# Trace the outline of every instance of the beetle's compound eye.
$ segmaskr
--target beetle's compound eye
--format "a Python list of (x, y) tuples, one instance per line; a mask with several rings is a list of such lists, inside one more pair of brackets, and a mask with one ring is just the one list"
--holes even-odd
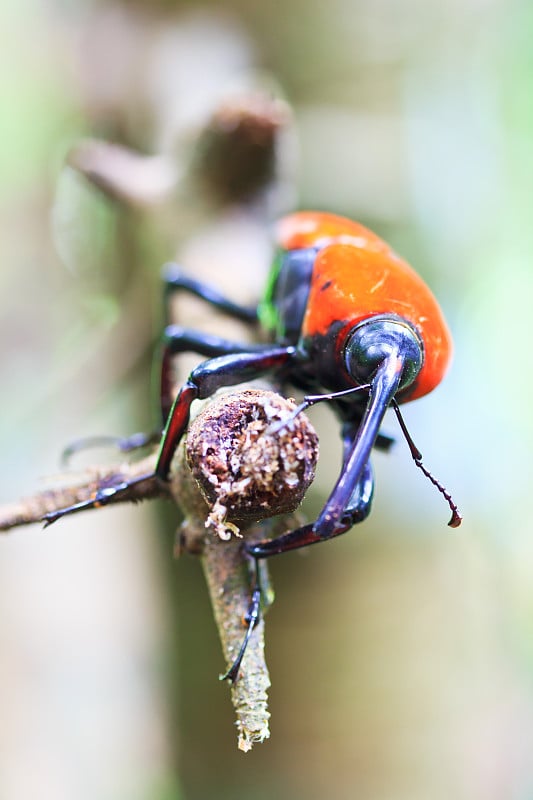
[(370, 382), (379, 365), (390, 355), (395, 354), (404, 356), (404, 367), (399, 389), (403, 389), (413, 383), (420, 371), (423, 363), (423, 345), (420, 337), (412, 325), (400, 317), (379, 315), (370, 318), (357, 325), (350, 334), (345, 345), (345, 362), (348, 372), (359, 384)]

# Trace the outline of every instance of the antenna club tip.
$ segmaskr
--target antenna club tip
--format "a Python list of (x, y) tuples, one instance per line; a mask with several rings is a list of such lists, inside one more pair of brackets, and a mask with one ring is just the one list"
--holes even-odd
[(461, 524), (463, 520), (463, 518), (457, 511), (453, 511), (452, 517), (448, 523), (448, 526), (452, 528), (458, 528)]

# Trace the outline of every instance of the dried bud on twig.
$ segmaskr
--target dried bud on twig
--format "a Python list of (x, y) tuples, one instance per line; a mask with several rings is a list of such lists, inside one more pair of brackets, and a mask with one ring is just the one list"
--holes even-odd
[[(212, 507), (206, 523), (212, 527), (221, 539), (229, 539), (232, 534), (240, 535), (235, 522), (256, 520), (293, 512), (300, 504), (314, 477), (318, 453), (318, 439), (308, 420), (303, 414), (291, 419), (296, 404), (270, 391), (246, 390), (234, 395), (224, 395), (214, 400), (190, 426), (187, 441), (187, 461), (206, 501)], [(286, 419), (288, 423), (274, 434), (269, 431), (277, 423)]]
[(291, 112), (287, 104), (278, 98), (261, 91), (256, 91), (233, 97), (228, 97), (216, 110), (198, 138), (193, 168), (199, 181), (216, 197), (225, 202), (244, 202), (276, 180), (279, 180), (280, 136), (288, 133), (291, 121)]

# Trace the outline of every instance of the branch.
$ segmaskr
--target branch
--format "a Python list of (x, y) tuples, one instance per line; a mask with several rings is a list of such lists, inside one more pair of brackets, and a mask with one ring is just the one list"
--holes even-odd
[(127, 205), (141, 207), (159, 206), (172, 201), (175, 192), (181, 192), (190, 204), (190, 192), (201, 191), (216, 204), (248, 203), (271, 188), (286, 190), (287, 184), (287, 159), (283, 149), (293, 149), (290, 145), (292, 117), (290, 107), (283, 101), (260, 89), (226, 97), (196, 133), (193, 146), (179, 147), (175, 153), (146, 155), (125, 146), (96, 139), (85, 139), (73, 146), (67, 156), (67, 163), (108, 196)]
[[(8, 532), (12, 528), (40, 522), (44, 515), (90, 499), (98, 489), (110, 484), (117, 484), (153, 471), (155, 464), (155, 454), (132, 464), (113, 465), (107, 468), (96, 466), (87, 469), (82, 473), (66, 474), (59, 476), (58, 485), (41, 491), (14, 504), (0, 507), (0, 531)], [(170, 497), (169, 488), (154, 479), (133, 486), (111, 502), (136, 502), (157, 497)]]

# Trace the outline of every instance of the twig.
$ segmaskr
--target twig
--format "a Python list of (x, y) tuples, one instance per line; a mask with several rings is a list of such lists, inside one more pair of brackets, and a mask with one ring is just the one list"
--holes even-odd
[[(215, 618), (227, 664), (231, 664), (237, 653), (243, 638), (243, 613), (247, 611), (250, 600), (250, 591), (245, 589), (250, 583), (250, 575), (243, 560), (241, 544), (237, 539), (222, 544), (211, 538), (207, 540), (202, 560)], [(268, 695), (270, 680), (265, 658), (264, 621), (262, 616), (252, 634), (238, 680), (232, 685), (231, 692), (232, 703), (235, 710), (239, 749), (247, 753), (255, 742), (262, 742), (270, 736), (269, 726)], [(220, 547), (224, 547), (224, 558), (220, 558)], [(249, 531), (245, 531), (242, 535), (248, 535)]]

